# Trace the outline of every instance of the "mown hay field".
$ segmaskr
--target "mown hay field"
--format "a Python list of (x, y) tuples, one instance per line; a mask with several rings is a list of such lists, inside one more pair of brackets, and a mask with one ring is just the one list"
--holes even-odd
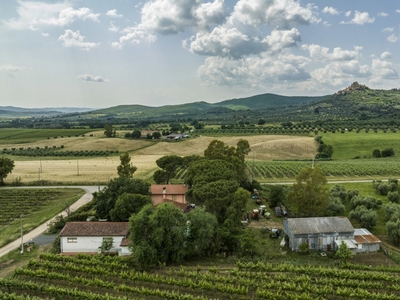
[[(17, 147), (40, 147), (58, 145), (64, 145), (64, 149), (59, 151), (78, 150), (117, 150), (121, 153), (129, 152), (131, 156), (131, 161), (138, 169), (135, 174), (136, 178), (150, 179), (153, 173), (157, 169), (156, 160), (165, 155), (177, 155), (181, 156), (194, 155), (202, 155), (214, 137), (206, 136), (191, 138), (179, 141), (162, 141), (156, 142), (149, 140), (132, 140), (121, 138), (105, 138), (97, 132), (92, 136), (50, 139), (38, 140), (32, 143), (21, 144)], [(104, 157), (80, 157), (74, 158), (68, 157), (40, 158), (11, 156), (15, 163), (15, 167), (12, 173), (6, 178), (5, 182), (10, 184), (20, 178), (23, 183), (38, 181), (51, 181), (57, 183), (105, 183), (117, 175), (116, 169), (120, 162), (119, 155)], [(316, 143), (312, 137), (296, 136), (261, 135), (251, 136), (217, 137), (229, 146), (235, 146), (240, 139), (248, 140), (252, 150), (246, 159), (250, 160), (295, 159), (310, 159), (316, 155)], [(16, 147), (12, 143), (2, 147)]]

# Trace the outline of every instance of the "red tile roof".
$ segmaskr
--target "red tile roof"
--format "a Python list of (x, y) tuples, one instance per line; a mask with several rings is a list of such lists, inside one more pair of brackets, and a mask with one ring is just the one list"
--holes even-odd
[(164, 187), (165, 189), (165, 194), (168, 195), (184, 195), (188, 191), (188, 187), (187, 185), (179, 184), (181, 185), (173, 184), (175, 185), (169, 184), (171, 185), (151, 185), (151, 186), (150, 190), (151, 194), (164, 194)]
[(126, 237), (124, 237), (121, 241), (120, 246), (128, 246), (132, 245), (132, 243), (130, 239)]
[(182, 210), (183, 210), (187, 207), (187, 203), (183, 203), (174, 201), (170, 199), (163, 199), (163, 203), (170, 203)]
[(65, 236), (127, 236), (129, 229), (129, 222), (68, 222), (64, 227), (59, 235), (60, 237)]

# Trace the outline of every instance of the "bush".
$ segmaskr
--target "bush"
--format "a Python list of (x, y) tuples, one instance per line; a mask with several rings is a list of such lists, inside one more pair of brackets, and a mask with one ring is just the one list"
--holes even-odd
[(372, 209), (378, 207), (379, 205), (378, 201), (373, 197), (371, 196), (355, 196), (351, 201), (351, 208), (354, 209), (360, 206), (363, 206), (367, 208), (368, 209)]
[(382, 157), (387, 157), (394, 156), (395, 153), (394, 152), (393, 148), (387, 148), (383, 150), (382, 151), (381, 153)]
[(381, 157), (381, 153), (379, 149), (375, 149), (374, 151), (373, 149), (372, 156), (376, 158), (377, 158)]
[(389, 191), (387, 195), (389, 201), (395, 203), (399, 203), (400, 197), (398, 192), (396, 191)]

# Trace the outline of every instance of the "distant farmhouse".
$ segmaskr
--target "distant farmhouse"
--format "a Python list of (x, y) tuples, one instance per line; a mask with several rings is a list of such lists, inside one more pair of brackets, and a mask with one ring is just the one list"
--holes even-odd
[(320, 217), (318, 218), (290, 218), (284, 220), (284, 232), (289, 238), (289, 248), (293, 251), (298, 251), (301, 244), (307, 243), (311, 250), (319, 250), (324, 251), (337, 250), (343, 240), (353, 253), (372, 252), (379, 251), (381, 241), (365, 229), (354, 229), (352, 225), (348, 219), (344, 217)]
[(186, 193), (188, 190), (188, 186), (181, 184), (157, 185), (153, 184), (150, 188), (150, 192), (153, 205), (156, 206), (162, 203), (168, 202), (172, 204), (181, 209), (185, 209), (187, 206)]
[(164, 137), (167, 139), (173, 140), (177, 140), (185, 138), (189, 138), (190, 136), (187, 134), (176, 133), (172, 133)]

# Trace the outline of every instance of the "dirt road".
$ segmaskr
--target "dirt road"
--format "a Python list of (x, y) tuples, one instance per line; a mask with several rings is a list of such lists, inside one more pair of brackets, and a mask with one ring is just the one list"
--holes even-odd
[[(47, 187), (41, 186), (39, 187), (19, 187), (22, 188), (79, 188), (83, 189), (86, 193), (79, 199), (75, 203), (71, 205), (71, 211), (74, 211), (83, 205), (87, 203), (92, 200), (92, 194), (96, 191), (100, 190), (104, 187), (98, 186), (49, 186)], [(47, 227), (47, 222), (36, 228), (23, 236), (23, 241), (28, 242), (29, 240), (34, 238), (46, 231)], [(1, 248), (0, 249), (0, 257), (21, 246), (21, 238), (20, 238), (12, 242)], [(48, 221), (49, 222), (54, 220), (56, 216), (55, 216)], [(67, 215), (63, 212), (58, 215)], [(17, 187), (13, 187), (14, 190)]]

